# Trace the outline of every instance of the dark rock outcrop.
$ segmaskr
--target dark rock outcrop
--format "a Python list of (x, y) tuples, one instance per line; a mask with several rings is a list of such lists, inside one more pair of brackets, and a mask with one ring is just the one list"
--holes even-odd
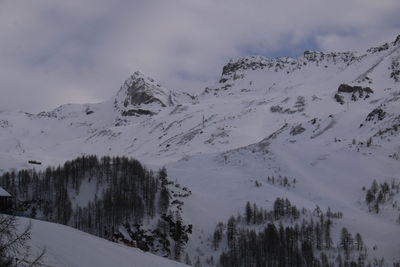
[(344, 103), (344, 97), (341, 95), (337, 93), (336, 93), (334, 97), (337, 102), (343, 105)]
[(389, 49), (389, 45), (390, 44), (386, 43), (380, 46), (371, 48), (367, 50), (367, 52), (372, 53), (374, 53), (384, 51)]
[(400, 35), (398, 35), (393, 44), (393, 45), (397, 45), (400, 44)]
[(303, 133), (306, 129), (301, 125), (303, 124), (299, 124), (295, 126), (291, 129), (290, 134), (294, 136), (295, 135), (297, 135)]
[(375, 108), (374, 110), (370, 112), (367, 116), (366, 121), (370, 121), (375, 120), (376, 117), (378, 121), (379, 119), (379, 121), (384, 119), (386, 115), (386, 112), (380, 108)]
[(373, 93), (373, 91), (370, 87), (352, 86), (345, 84), (341, 84), (338, 89), (338, 92), (349, 93), (360, 92), (364, 92), (368, 94), (371, 93)]
[(353, 86), (346, 84), (341, 84), (338, 88), (336, 93), (334, 97), (337, 102), (341, 104), (344, 104), (344, 98), (343, 93), (350, 94), (351, 94), (351, 101), (355, 101), (362, 98), (366, 99), (370, 97), (368, 96), (373, 93), (373, 90), (369, 87)]
[(393, 59), (390, 67), (391, 73), (390, 72), (390, 77), (394, 79), (395, 82), (399, 82), (400, 80), (400, 62), (398, 57), (396, 61), (396, 59)]
[(121, 112), (121, 115), (124, 116), (132, 116), (149, 115), (154, 115), (155, 113), (149, 110), (139, 109), (131, 109), (129, 110), (125, 110)]

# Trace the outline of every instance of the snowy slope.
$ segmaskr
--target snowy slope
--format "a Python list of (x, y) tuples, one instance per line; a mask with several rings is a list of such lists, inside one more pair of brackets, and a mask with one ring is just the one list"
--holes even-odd
[(42, 262), (48, 266), (67, 267), (83, 267), (87, 266), (108, 267), (112, 266), (129, 267), (135, 266), (139, 267), (146, 266), (162, 267), (187, 266), (149, 253), (145, 253), (137, 248), (133, 248), (111, 242), (77, 230), (67, 226), (36, 220), (30, 220), (22, 217), (17, 219), (21, 229), (31, 221), (32, 222), (31, 239), (29, 242), (33, 256), (39, 254), (42, 249), (46, 249), (45, 257)]
[[(209, 238), (217, 222), (222, 221), (242, 210), (247, 200), (269, 208), (277, 197), (286, 197), (298, 206), (313, 209), (316, 204), (325, 209), (329, 206), (344, 213), (341, 225), (361, 233), (369, 247), (377, 246), (372, 255), (400, 261), (400, 226), (396, 221), (400, 211), (388, 206), (379, 214), (367, 211), (363, 187), (369, 187), (374, 178), (380, 183), (400, 180), (400, 101), (400, 35), (396, 40), (362, 53), (353, 52), (337, 53), (305, 52), (304, 56), (296, 59), (289, 58), (269, 59), (262, 57), (245, 57), (232, 61), (225, 66), (220, 80), (195, 96), (176, 92), (158, 85), (154, 80), (139, 73), (132, 75), (121, 87), (115, 97), (103, 103), (82, 105), (64, 105), (55, 110), (34, 115), (21, 112), (4, 111), (0, 113), (0, 169), (21, 168), (30, 167), (27, 162), (33, 159), (47, 164), (57, 164), (81, 154), (114, 155), (126, 155), (135, 157), (152, 167), (166, 165), (170, 177), (191, 190), (193, 194), (185, 201), (184, 218), (195, 227), (188, 249), (193, 260), (196, 256), (207, 257)], [(297, 181), (296, 187), (288, 189), (267, 183), (266, 176), (287, 176)], [(341, 84), (360, 87), (353, 93), (338, 90)], [(255, 179), (262, 183), (261, 187), (254, 187)]]

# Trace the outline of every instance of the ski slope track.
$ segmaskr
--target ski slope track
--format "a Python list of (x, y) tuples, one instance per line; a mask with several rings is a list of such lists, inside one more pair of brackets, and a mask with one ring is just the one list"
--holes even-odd
[[(186, 251), (194, 258), (212, 252), (209, 240), (217, 222), (226, 220), (231, 216), (243, 211), (247, 201), (269, 209), (277, 197), (287, 198), (297, 206), (312, 209), (317, 205), (325, 211), (328, 207), (343, 212), (343, 218), (338, 223), (352, 231), (361, 233), (373, 256), (384, 257), (388, 263), (400, 261), (400, 224), (398, 220), (400, 209), (384, 204), (380, 213), (369, 212), (365, 200), (365, 192), (362, 188), (369, 188), (374, 178), (378, 183), (400, 181), (400, 35), (395, 41), (361, 52), (329, 53), (306, 51), (303, 57), (270, 59), (258, 56), (249, 56), (230, 61), (224, 68), (220, 80), (194, 95), (176, 91), (161, 86), (153, 79), (137, 71), (122, 84), (115, 97), (102, 103), (81, 105), (68, 104), (51, 111), (35, 114), (13, 111), (0, 111), (0, 169), (42, 168), (48, 165), (58, 164), (83, 154), (131, 156), (156, 169), (165, 165), (170, 178), (189, 188), (193, 194), (185, 200), (183, 218), (195, 227)], [(296, 186), (290, 189), (267, 183), (267, 176), (296, 178)], [(29, 160), (40, 161), (42, 166), (30, 166)], [(339, 89), (343, 83), (353, 90)], [(40, 239), (40, 232), (34, 232), (33, 237)], [(254, 186), (255, 181), (261, 182), (262, 186)], [(68, 229), (60, 226), (60, 232)]]

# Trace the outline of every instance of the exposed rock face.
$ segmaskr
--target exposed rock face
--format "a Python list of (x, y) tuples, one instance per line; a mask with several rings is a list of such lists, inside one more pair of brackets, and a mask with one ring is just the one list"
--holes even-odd
[(154, 115), (154, 113), (153, 112), (149, 110), (139, 109), (131, 109), (129, 110), (123, 110), (121, 114), (124, 116), (132, 116), (149, 115)]
[(265, 58), (261, 57), (253, 56), (249, 56), (247, 57), (243, 57), (236, 61), (231, 61), (226, 65), (223, 68), (222, 76), (229, 75), (234, 73), (239, 70), (253, 69), (254, 70), (259, 68), (263, 68), (268, 66), (271, 67), (274, 65), (273, 60), (269, 60)]
[[(394, 79), (396, 83), (400, 81), (400, 57), (396, 58), (398, 59), (393, 59), (390, 67), (391, 73), (390, 72), (390, 77)], [(400, 43), (400, 39), (399, 39), (399, 43)], [(399, 37), (397, 38), (400, 38), (400, 35)]]
[(335, 64), (338, 63), (343, 63), (347, 64), (358, 59), (359, 59), (354, 52), (338, 52), (334, 53), (334, 52), (327, 53), (316, 51), (308, 51), (308, 50), (304, 52), (304, 59), (308, 60), (310, 62), (318, 62), (316, 63), (325, 62), (331, 62)]
[(302, 133), (306, 130), (303, 126), (302, 128), (302, 124), (299, 124), (295, 126), (291, 129), (290, 134), (294, 136), (295, 135), (297, 135)]
[(354, 101), (364, 98), (365, 99), (369, 98), (369, 95), (373, 93), (373, 90), (369, 87), (353, 86), (346, 84), (341, 84), (337, 90), (337, 92), (334, 97), (337, 102), (341, 104), (345, 103), (344, 97), (341, 93), (347, 93), (351, 94), (351, 100)]
[(393, 45), (397, 45), (400, 44), (400, 35), (398, 35), (393, 44)]
[(367, 52), (372, 53), (374, 53), (384, 51), (389, 49), (390, 48), (388, 43), (386, 43), (380, 46), (371, 48), (367, 50)]
[(160, 99), (156, 98), (153, 94), (153, 90), (151, 90), (155, 88), (149, 88), (150, 86), (145, 82), (144, 78), (135, 78), (137, 79), (132, 79), (130, 84), (127, 84), (127, 97), (124, 102), (124, 106), (126, 107), (130, 104), (134, 105), (147, 104), (155, 102), (161, 103), (160, 104), (164, 107), (166, 106)]
[(370, 87), (352, 86), (345, 84), (341, 84), (338, 89), (338, 92), (349, 93), (360, 92), (364, 92), (368, 94), (369, 93), (373, 93), (373, 91)]
[(160, 85), (153, 79), (145, 76), (139, 72), (135, 72), (132, 76), (127, 79), (121, 87), (115, 99), (115, 107), (120, 110), (122, 115), (126, 116), (139, 115), (151, 115), (155, 114), (162, 108), (175, 105), (174, 93), (168, 89)]
[(368, 121), (379, 120), (379, 121), (384, 119), (386, 115), (386, 112), (380, 108), (375, 108), (374, 110), (367, 115), (366, 121)]
[(336, 93), (334, 97), (337, 102), (343, 105), (345, 103), (344, 98), (343, 96), (337, 93)]

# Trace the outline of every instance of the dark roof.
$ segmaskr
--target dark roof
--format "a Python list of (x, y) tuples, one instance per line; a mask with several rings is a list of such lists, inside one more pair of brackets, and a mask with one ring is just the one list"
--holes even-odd
[(6, 190), (1, 187), (0, 188), (0, 197), (11, 197), (11, 193), (10, 195)]

